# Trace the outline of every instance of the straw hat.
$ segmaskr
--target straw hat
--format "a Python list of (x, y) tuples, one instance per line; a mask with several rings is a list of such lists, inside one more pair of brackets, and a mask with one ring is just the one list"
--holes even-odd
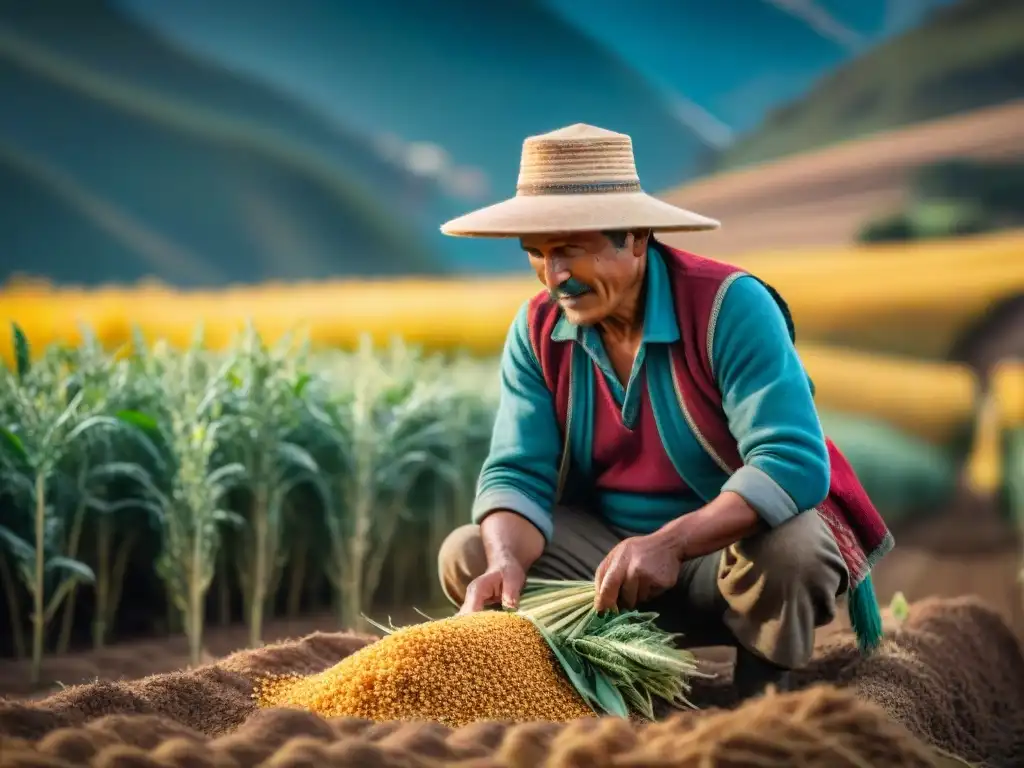
[(576, 124), (546, 134), (530, 137), (524, 140), (516, 196), (449, 221), (440, 228), (445, 235), (465, 237), (518, 237), (525, 234), (633, 229), (649, 229), (657, 231), (695, 231), (717, 229), (720, 225), (718, 221), (663, 202), (643, 192), (635, 166), (631, 137), (585, 124)]

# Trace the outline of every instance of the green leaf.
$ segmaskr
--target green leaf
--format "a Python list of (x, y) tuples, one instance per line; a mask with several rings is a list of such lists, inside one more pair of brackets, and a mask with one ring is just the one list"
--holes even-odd
[(28, 455), (23, 442), (19, 436), (7, 428), (0, 428), (0, 436), (6, 444), (20, 460), (28, 462)]
[[(66, 435), (65, 442), (69, 443), (100, 428), (108, 428), (115, 427), (118, 422), (113, 418), (107, 416), (97, 415), (92, 415), (76, 424)], [(69, 405), (69, 410), (64, 413), (61, 418), (62, 423), (70, 420), (72, 412)], [(69, 417), (66, 420), (65, 415)]]
[(151, 479), (148, 472), (141, 466), (133, 462), (121, 461), (109, 461), (90, 468), (87, 474), (88, 483), (99, 482), (108, 482), (115, 479), (131, 479), (143, 485), (147, 484)]
[(288, 442), (282, 442), (277, 445), (277, 451), (281, 459), (285, 462), (300, 468), (312, 474), (317, 473), (319, 470), (317, 463), (310, 453), (304, 448), (294, 443)]
[(547, 643), (573, 686), (585, 701), (599, 714), (607, 714), (628, 719), (629, 710), (621, 694), (607, 676), (586, 662), (569, 648), (563, 645), (539, 623), (530, 619)]
[(245, 527), (247, 523), (244, 517), (232, 511), (221, 509), (217, 509), (213, 516), (215, 521), (221, 523), (226, 524), (234, 528), (240, 529)]
[(678, 649), (673, 642), (677, 636), (662, 630), (656, 625), (657, 613), (634, 611), (598, 614), (593, 610), (594, 586), (593, 582), (567, 582), (528, 580), (518, 612), (532, 621), (542, 632), (576, 687), (592, 705), (610, 714), (632, 710), (649, 719), (653, 718), (652, 696), (657, 696), (674, 705), (693, 706), (686, 699), (690, 676), (708, 676), (698, 670), (695, 658), (687, 651)]
[(57, 570), (66, 571), (86, 583), (95, 583), (95, 574), (86, 564), (68, 557), (56, 556), (48, 559), (45, 565), (45, 570), (48, 572)]
[(244, 466), (240, 463), (234, 462), (220, 467), (211, 472), (206, 479), (206, 483), (209, 488), (216, 489), (220, 492), (224, 492), (241, 483), (247, 474)]
[(28, 562), (34, 559), (35, 555), (35, 548), (26, 541), (22, 539), (9, 529), (0, 525), (0, 543), (5, 544), (7, 549), (15, 558), (18, 562)]
[(651, 691), (639, 691), (636, 686), (623, 684), (618, 687), (619, 692), (622, 694), (628, 706), (635, 711), (641, 714), (649, 720), (655, 720), (651, 695)]
[[(629, 709), (619, 689), (599, 670), (594, 670), (593, 677), (595, 684), (595, 691), (601, 707), (605, 712), (624, 718), (629, 718)], [(649, 719), (653, 719), (653, 715), (648, 715)]]
[(17, 323), (12, 323), (12, 334), (16, 365), (16, 371), (19, 379), (24, 380), (30, 371), (31, 366), (30, 357), (30, 346), (26, 336), (20, 327)]
[(115, 413), (115, 417), (120, 421), (138, 428), (146, 432), (154, 433), (158, 431), (159, 427), (158, 422), (151, 416), (136, 410), (121, 410)]
[(530, 619), (542, 636), (563, 669), (570, 682), (585, 701), (597, 713), (602, 715), (603, 711), (595, 684), (587, 674), (587, 666), (571, 650), (561, 648), (551, 635), (545, 630), (541, 624)]

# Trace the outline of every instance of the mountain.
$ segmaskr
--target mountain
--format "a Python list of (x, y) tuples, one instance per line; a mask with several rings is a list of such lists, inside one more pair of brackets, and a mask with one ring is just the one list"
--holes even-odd
[[(4, 255), (5, 273), (28, 271), (60, 280), (127, 280), (147, 274), (178, 284), (462, 270), (492, 272), (522, 267), (522, 255), (512, 243), (443, 239), (437, 228), (447, 218), (513, 193), (523, 136), (582, 120), (632, 133), (646, 182), (656, 189), (686, 176), (688, 159), (700, 142), (642, 77), (538, 2), (501, 3), (486, 7), (466, 0), (433, 5), (384, 0), (368, 5), (305, 0), (301, 11), (273, 0), (155, 3), (54, 0), (45, 4), (0, 0), (0, 95), (11, 108), (0, 115), (0, 157), (8, 159), (4, 175), (17, 187), (33, 186), (36, 201), (11, 226), (19, 233)], [(406, 152), (421, 141), (441, 146), (454, 166), (480, 171), (490, 183), (483, 196), (462, 196), (409, 165), (408, 153), (384, 159), (389, 138)], [(173, 22), (153, 20), (170, 9), (199, 27), (199, 35), (182, 35)], [(121, 267), (91, 274), (90, 266), (108, 262)]]
[(677, 102), (680, 116), (706, 131), (715, 146), (717, 139), (747, 132), (761, 123), (768, 111), (804, 94), (823, 74), (851, 60), (857, 52), (916, 26), (928, 11), (951, 0), (818, 0), (814, 4), (769, 0), (718, 0), (712, 3), (696, 1), (631, 0), (627, 5), (620, 0), (543, 0), (546, 4), (607, 48)]
[(718, 155), (716, 166), (719, 170), (761, 162), (880, 131), (1010, 101), (1024, 95), (1024, 4), (1018, 0), (962, 0), (954, 4), (937, 8), (919, 26), (876, 47), (821, 79), (805, 96), (773, 112), (761, 126)]
[(410, 172), (378, 157), (370, 140), (329, 121), (296, 100), (265, 84), (189, 55), (100, 0), (49, 0), (42, 4), (0, 0), (0, 161), (0, 224), (5, 234), (0, 278), (24, 271), (62, 282), (130, 281), (151, 276), (179, 286), (348, 275), (436, 274), (448, 268), (409, 220), (423, 199), (439, 193)]
[[(799, 17), (789, 0), (728, 0), (705, 6), (642, 0), (626, 7), (611, 0), (520, 0), (504, 2), (378, 0), (370, 5), (311, 0), (288, 4), (275, 0), (46, 0), (0, 0), (0, 190), (6, 193), (0, 223), (8, 234), (0, 260), (0, 279), (18, 271), (84, 283), (155, 277), (177, 285), (324, 277), (521, 270), (524, 260), (514, 242), (443, 238), (437, 228), (444, 219), (513, 194), (523, 137), (582, 120), (631, 134), (645, 188), (668, 189), (713, 167), (718, 158), (713, 122), (724, 115), (727, 130), (750, 125), (770, 106), (801, 92), (808, 81), (855, 55)], [(819, 0), (817, 5), (857, 25), (868, 44), (912, 25), (924, 9), (950, 0), (907, 0), (893, 19), (889, 0)], [(451, 181), (464, 171), (470, 187)]]
[[(514, 194), (523, 138), (577, 122), (591, 123), (632, 135), (640, 173), (647, 188), (658, 189), (679, 183), (695, 171), (694, 159), (703, 141), (679, 116), (664, 92), (622, 57), (539, 0), (522, 0), (482, 3), (471, 0), (440, 0), (428, 3), (387, 0), (361, 4), (322, 0), (303, 0), (298, 4), (269, 0), (174, 0), (119, 0), (120, 6), (176, 44), (299, 97), (338, 122), (379, 138), (391, 134), (409, 144), (426, 141), (443, 149), (452, 165), (477, 169), (488, 183), (479, 198), (449, 196), (423, 212), (423, 227), (433, 237), (445, 219)], [(438, 239), (437, 246), (451, 263), (466, 271), (504, 271), (523, 268), (522, 254), (513, 243)]]

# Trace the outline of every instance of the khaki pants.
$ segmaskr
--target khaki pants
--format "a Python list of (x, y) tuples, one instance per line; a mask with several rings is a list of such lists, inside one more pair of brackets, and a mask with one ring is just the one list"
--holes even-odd
[[(827, 526), (813, 510), (774, 528), (712, 554), (685, 562), (675, 587), (639, 608), (660, 613), (658, 624), (667, 631), (683, 634), (680, 643), (687, 647), (739, 645), (781, 667), (794, 670), (805, 665), (812, 656), (815, 628), (831, 622), (836, 613), (836, 598), (848, 590), (848, 571)], [(590, 580), (609, 551), (631, 533), (608, 526), (598, 517), (582, 510), (560, 507), (554, 511), (554, 536), (528, 575), (551, 579)], [(469, 583), (485, 571), (487, 563), (478, 525), (466, 525), (455, 530), (442, 545), (439, 555), (440, 579), (446, 593), (456, 603), (461, 604)]]

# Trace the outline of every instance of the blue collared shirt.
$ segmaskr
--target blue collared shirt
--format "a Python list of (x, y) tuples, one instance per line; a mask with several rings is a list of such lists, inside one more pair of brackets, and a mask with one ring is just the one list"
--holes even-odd
[[(604, 375), (627, 428), (635, 424), (642, 397), (650, 401), (665, 449), (688, 488), (683, 493), (668, 495), (604, 492), (594, 495), (597, 511), (610, 525), (645, 534), (701, 506), (726, 489), (738, 493), (773, 527), (822, 502), (829, 489), (829, 459), (809, 379), (795, 349), (779, 306), (761, 283), (751, 276), (739, 277), (727, 288), (715, 328), (711, 362), (730, 427), (745, 465), (731, 476), (711, 460), (685, 421), (673, 395), (668, 349), (680, 336), (667, 269), (658, 251), (649, 249), (643, 337), (625, 387), (618, 380), (596, 328), (572, 325), (563, 315), (552, 330), (552, 339), (577, 343), (593, 363), (584, 374), (581, 402), (574, 399), (574, 407), (585, 414), (572, 430), (574, 467), (586, 478), (592, 454), (593, 375)], [(482, 468), (472, 515), (476, 522), (497, 509), (511, 510), (531, 521), (549, 540), (552, 534), (551, 508), (555, 505), (562, 442), (552, 394), (547, 387), (528, 335), (527, 303), (523, 304), (508, 333), (501, 361), (501, 392), (489, 454)]]

